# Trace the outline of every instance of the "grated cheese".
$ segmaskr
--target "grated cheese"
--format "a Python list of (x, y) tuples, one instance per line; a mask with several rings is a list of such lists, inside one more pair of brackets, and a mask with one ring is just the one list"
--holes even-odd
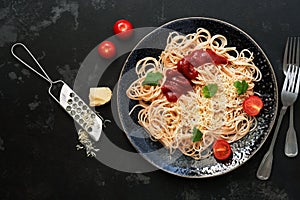
[(76, 145), (77, 150), (85, 149), (86, 151), (87, 157), (94, 157), (96, 156), (96, 152), (100, 150), (94, 147), (94, 143), (91, 139), (88, 133), (82, 129), (81, 128), (78, 132), (79, 137), (79, 141), (81, 144)]

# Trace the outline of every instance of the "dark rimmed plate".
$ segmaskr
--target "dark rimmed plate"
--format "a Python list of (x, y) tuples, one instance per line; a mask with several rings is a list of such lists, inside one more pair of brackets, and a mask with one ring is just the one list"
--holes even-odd
[[(165, 24), (150, 33), (140, 41), (127, 58), (120, 76), (118, 87), (118, 109), (121, 122), (124, 130), (129, 140), (139, 153), (148, 161), (155, 166), (169, 173), (185, 177), (196, 178), (212, 177), (226, 173), (235, 169), (251, 158), (263, 144), (271, 131), (275, 120), (278, 107), (278, 91), (276, 77), (270, 62), (264, 52), (259, 46), (250, 36), (240, 29), (226, 22), (215, 19), (199, 17), (192, 17), (175, 20)], [(199, 161), (194, 160), (182, 154), (178, 151), (172, 154), (158, 142), (153, 142), (149, 137), (144, 128), (137, 123), (137, 108), (130, 116), (129, 113), (131, 109), (137, 102), (129, 99), (126, 95), (126, 91), (132, 82), (137, 79), (135, 68), (137, 61), (148, 56), (158, 58), (160, 54), (165, 47), (168, 35), (171, 31), (176, 31), (182, 34), (194, 33), (200, 27), (207, 29), (212, 35), (219, 34), (224, 35), (228, 41), (228, 46), (236, 46), (237, 50), (248, 49), (254, 53), (254, 62), (261, 71), (263, 75), (263, 79), (255, 85), (255, 91), (261, 95), (264, 103), (264, 107), (261, 113), (257, 118), (258, 126), (255, 130), (239, 140), (231, 144), (233, 152), (232, 158), (225, 163), (217, 162), (213, 156)]]

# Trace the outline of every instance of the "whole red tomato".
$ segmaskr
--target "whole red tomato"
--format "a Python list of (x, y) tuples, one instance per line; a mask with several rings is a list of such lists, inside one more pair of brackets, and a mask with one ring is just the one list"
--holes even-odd
[(113, 28), (114, 32), (118, 37), (122, 39), (126, 39), (130, 37), (133, 33), (133, 28), (132, 24), (129, 21), (122, 19), (120, 20), (119, 20), (114, 24)]
[(114, 44), (115, 43), (113, 43), (109, 41), (104, 41), (98, 45), (98, 51), (99, 55), (107, 59), (109, 59), (115, 56), (116, 54), (116, 48)]

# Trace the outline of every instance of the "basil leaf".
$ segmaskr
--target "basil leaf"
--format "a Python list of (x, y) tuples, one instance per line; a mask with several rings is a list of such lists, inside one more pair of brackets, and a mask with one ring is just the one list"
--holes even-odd
[(197, 142), (201, 140), (203, 135), (203, 134), (200, 130), (195, 127), (193, 129), (193, 135), (192, 140), (193, 142)]
[(146, 76), (145, 80), (142, 83), (142, 85), (146, 85), (155, 86), (160, 85), (159, 82), (163, 77), (162, 73), (158, 72), (149, 72)]
[(210, 98), (215, 95), (218, 89), (218, 88), (217, 84), (209, 84), (205, 86), (204, 86), (202, 90), (202, 92), (205, 98)]
[(248, 88), (248, 83), (244, 80), (242, 81), (236, 81), (234, 82), (234, 86), (236, 87), (238, 95), (244, 94), (247, 90)]

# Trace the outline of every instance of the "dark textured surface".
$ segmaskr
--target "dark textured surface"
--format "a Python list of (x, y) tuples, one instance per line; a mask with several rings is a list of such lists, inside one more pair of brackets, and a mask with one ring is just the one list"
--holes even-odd
[[(227, 173), (240, 166), (252, 157), (263, 144), (272, 129), (275, 119), (278, 107), (278, 93), (276, 77), (270, 62), (261, 49), (248, 35), (238, 28), (231, 25), (223, 21), (210, 18), (197, 18), (185, 18), (172, 21), (153, 31), (144, 38), (134, 49), (129, 56), (122, 71), (118, 91), (118, 97), (120, 117), (124, 130), (133, 145), (146, 159), (157, 167), (175, 175), (193, 178), (198, 178), (211, 177)], [(129, 116), (129, 114), (133, 107), (139, 103), (138, 101), (127, 101), (126, 89), (138, 78), (135, 71), (136, 63), (141, 59), (150, 56), (155, 58), (159, 57), (161, 52), (156, 49), (143, 49), (144, 46), (153, 46), (158, 42), (158, 47), (161, 45), (165, 46), (169, 33), (176, 31), (182, 34), (186, 34), (195, 33), (199, 27), (207, 29), (211, 35), (221, 34), (227, 38), (228, 42), (228, 46), (235, 46), (237, 50), (248, 49), (254, 54), (254, 63), (260, 70), (264, 77), (259, 83), (255, 85), (254, 91), (260, 94), (264, 104), (264, 109), (257, 118), (257, 129), (231, 145), (233, 152), (232, 158), (226, 163), (217, 162), (212, 155), (209, 158), (198, 161), (189, 158), (183, 155), (176, 155), (171, 160), (169, 150), (163, 149), (159, 142), (152, 142), (145, 129), (138, 125), (137, 120), (138, 110)]]
[[(241, 28), (257, 41), (268, 56), (274, 68), (280, 90), (283, 82), (283, 76), (281, 65), (284, 46), (288, 36), (300, 35), (299, 0), (283, 0), (225, 1), (221, 0), (201, 1), (183, 1), (179, 0), (167, 1), (92, 0), (68, 1), (64, 0), (46, 1), (2, 0), (0, 4), (0, 106), (1, 120), (0, 143), (0, 199), (144, 199), (289, 199), (299, 199), (300, 195), (298, 182), (300, 178), (299, 157), (287, 158), (283, 152), (284, 141), (288, 123), (288, 116), (284, 118), (274, 153), (274, 164), (271, 178), (267, 181), (259, 181), (255, 176), (257, 168), (270, 143), (270, 137), (253, 158), (237, 169), (225, 175), (207, 179), (187, 179), (168, 174), (160, 170), (144, 174), (126, 173), (111, 168), (92, 158), (87, 158), (83, 151), (77, 151), (75, 147), (78, 143), (74, 123), (49, 96), (47, 92), (47, 84), (19, 64), (10, 54), (10, 46), (17, 41), (23, 42), (30, 48), (53, 79), (62, 79), (69, 84), (73, 84), (81, 64), (88, 54), (98, 43), (111, 36), (113, 23), (120, 18), (125, 18), (131, 21), (135, 27), (155, 27), (177, 18), (196, 16), (212, 17), (226, 21)], [(100, 83), (114, 88), (126, 56), (122, 56), (106, 70)], [(121, 130), (112, 122), (105, 135), (114, 143), (124, 149), (135, 151)], [(104, 116), (112, 118), (110, 106), (104, 106), (101, 110)], [(295, 114), (297, 120), (300, 112), (299, 99), (295, 105)], [(300, 123), (295, 123), (295, 129), (300, 132)]]

